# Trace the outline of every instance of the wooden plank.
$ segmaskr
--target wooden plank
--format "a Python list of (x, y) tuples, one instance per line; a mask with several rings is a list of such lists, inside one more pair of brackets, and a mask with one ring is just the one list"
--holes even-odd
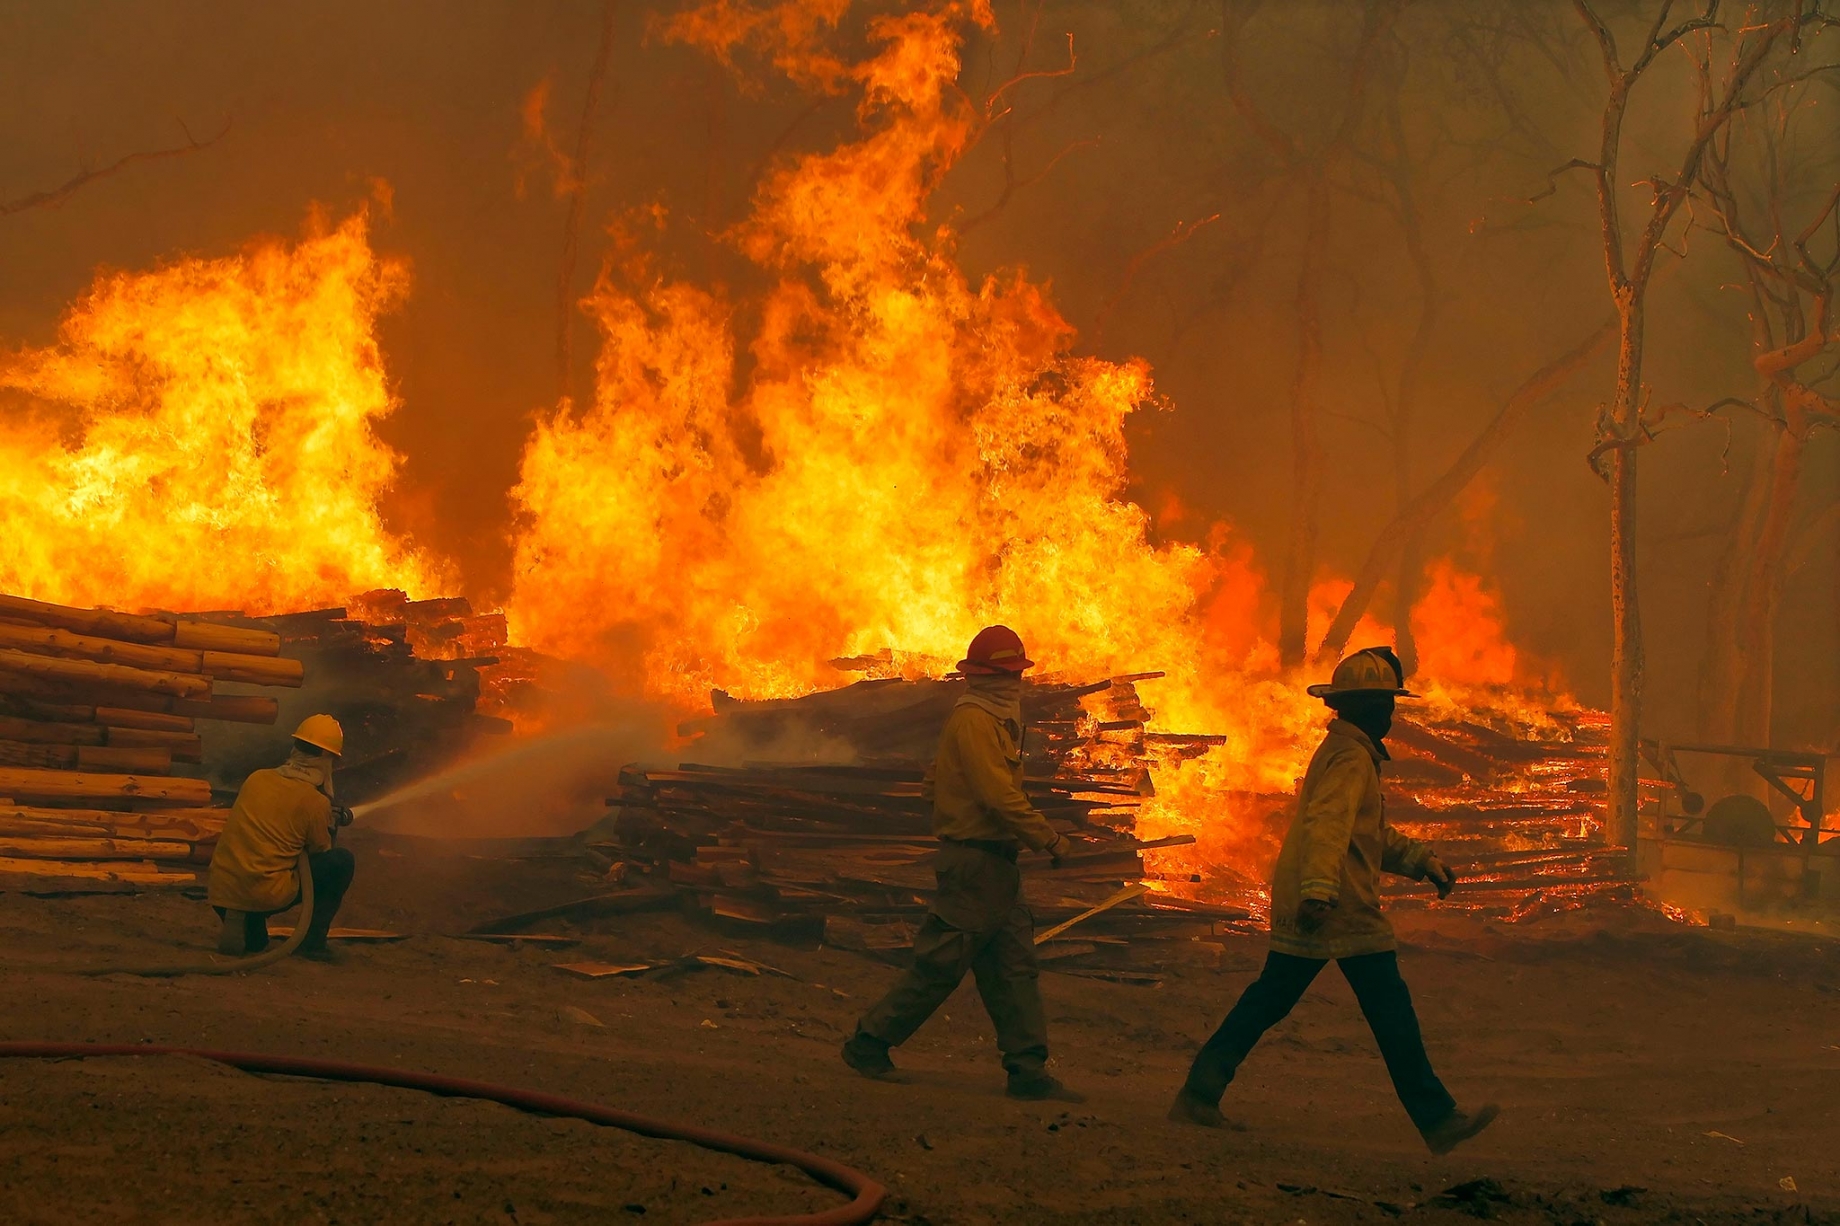
[(1140, 882), (1126, 887), (1102, 902), (1059, 924), (1035, 936), (1034, 943), (1039, 946), (1051, 940), (1077, 924), (1122, 903), (1147, 893), (1150, 888), (1148, 884)]
[(135, 748), (164, 750), (174, 761), (202, 762), (202, 738), (199, 734), (135, 728), (111, 727), (105, 728), (107, 747), (118, 749)]
[(210, 804), (211, 790), (208, 782), (199, 779), (60, 771), (25, 768), (0, 768), (0, 795), (15, 799), (76, 801), (102, 799), (130, 799), (162, 802), (173, 807), (204, 807)]
[(12, 595), (0, 595), (0, 617), (91, 635), (132, 642), (155, 644), (172, 642), (176, 629), (176, 623), (153, 617), (122, 613), (104, 609), (82, 609), (43, 602)]
[(588, 961), (564, 964), (551, 964), (553, 969), (580, 978), (595, 979), (636, 975), (653, 969), (653, 963), (612, 963)]
[(167, 774), (171, 768), (171, 753), (163, 747), (115, 748), (104, 746), (36, 743), (0, 740), (0, 765), (61, 770), (112, 771), (141, 774)]
[[(379, 929), (341, 927), (333, 926), (327, 933), (327, 939), (363, 943), (383, 943), (396, 942), (408, 939), (411, 934)], [(271, 926), (268, 930), (271, 937), (284, 940), (292, 936), (295, 929), (293, 925)]]
[(17, 858), (0, 858), (0, 875), (10, 874), (41, 877), (55, 877), (155, 885), (176, 885), (196, 882), (197, 876), (192, 872), (161, 867), (151, 862), (104, 862), (52, 861)]
[[(40, 704), (95, 711), (107, 707), (187, 719), (198, 718), (273, 725), (278, 715), (278, 700), (263, 695), (214, 695), (195, 700), (79, 682), (67, 682), (0, 672), (0, 694), (16, 701), (28, 699)], [(82, 719), (94, 719), (93, 715), (85, 714)], [(76, 716), (63, 716), (67, 719), (78, 721)]]
[(210, 679), (197, 675), (41, 655), (13, 649), (0, 649), (0, 692), (7, 692), (8, 677), (22, 677), (34, 680), (154, 693), (193, 700), (208, 698), (211, 691)]
[(153, 839), (119, 839), (99, 837), (27, 836), (0, 834), (0, 858), (15, 857), (42, 860), (162, 860), (183, 862), (194, 858), (194, 846), (189, 842)]
[(469, 932), (477, 934), (498, 934), (509, 933), (539, 920), (556, 918), (583, 919), (663, 908), (673, 905), (676, 895), (672, 890), (644, 888), (617, 891), (574, 900), (553, 906), (490, 920), (474, 926)]
[(48, 627), (29, 627), (0, 622), (0, 648), (155, 670), (208, 674), (222, 680), (249, 682), (257, 684), (299, 686), (303, 674), (301, 661), (266, 655), (127, 642)]

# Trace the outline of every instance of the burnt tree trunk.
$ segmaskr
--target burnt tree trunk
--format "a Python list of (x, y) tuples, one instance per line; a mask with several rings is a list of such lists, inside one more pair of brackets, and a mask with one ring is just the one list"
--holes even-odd
[[(1637, 579), (1637, 449), (1632, 443), (1609, 450), (1607, 478), (1610, 490), (1610, 589), (1613, 623), (1611, 692), (1612, 726), (1609, 771), (1611, 830), (1633, 857), (1638, 840), (1639, 750), (1644, 663)], [(1613, 295), (1619, 315), (1618, 354), (1615, 390), (1609, 418), (1619, 440), (1632, 440), (1639, 436), (1641, 372), (1645, 321), (1644, 282), (1618, 282), (1613, 273)]]
[(1281, 593), (1279, 646), (1281, 662), (1286, 668), (1301, 666), (1308, 652), (1307, 631), (1309, 593), (1314, 573), (1319, 524), (1323, 453), (1318, 427), (1318, 396), (1322, 343), (1319, 259), (1329, 226), (1329, 188), (1319, 175), (1309, 184), (1307, 223), (1294, 307), (1298, 338), (1291, 393), (1292, 461), (1291, 526), (1285, 558)]

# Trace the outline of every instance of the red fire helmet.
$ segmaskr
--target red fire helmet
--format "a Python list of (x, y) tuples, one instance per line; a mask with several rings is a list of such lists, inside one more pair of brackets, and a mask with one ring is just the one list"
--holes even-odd
[(981, 630), (973, 639), (968, 649), (966, 659), (959, 662), (958, 669), (965, 674), (995, 674), (1007, 672), (1019, 673), (1034, 665), (1027, 657), (1022, 640), (1016, 632), (1006, 626), (994, 625)]

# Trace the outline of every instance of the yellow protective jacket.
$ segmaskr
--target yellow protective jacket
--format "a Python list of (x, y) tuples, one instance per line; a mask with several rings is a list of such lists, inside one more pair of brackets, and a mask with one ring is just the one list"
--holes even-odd
[(1052, 847), (1061, 837), (1028, 800), (1022, 788), (1023, 772), (1019, 727), (972, 703), (959, 703), (950, 714), (940, 739), (931, 786), (936, 837), (965, 840), (1018, 841), (1038, 851)]
[(276, 769), (252, 772), (241, 788), (209, 863), (208, 901), (214, 906), (250, 912), (274, 912), (290, 907), (297, 892), (296, 859), (300, 853), (330, 850), (330, 800), (310, 783), (281, 775)]
[[(1384, 754), (1359, 728), (1335, 719), (1309, 765), (1299, 794), (1297, 813), (1277, 860), (1272, 883), (1271, 946), (1274, 951), (1301, 957), (1328, 960), (1395, 949), (1394, 930), (1378, 905), (1378, 878), (1382, 871), (1422, 880), (1432, 849), (1399, 833), (1386, 823), (1378, 767)], [(1323, 925), (1315, 933), (1304, 933), (1297, 925), (1298, 906), (1303, 899), (1319, 899), (1336, 904)]]

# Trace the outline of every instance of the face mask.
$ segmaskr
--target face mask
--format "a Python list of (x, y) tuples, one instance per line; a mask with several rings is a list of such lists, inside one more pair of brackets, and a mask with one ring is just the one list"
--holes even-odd
[(1390, 694), (1349, 696), (1333, 707), (1338, 716), (1361, 730), (1378, 746), (1390, 732), (1396, 705), (1395, 697)]

